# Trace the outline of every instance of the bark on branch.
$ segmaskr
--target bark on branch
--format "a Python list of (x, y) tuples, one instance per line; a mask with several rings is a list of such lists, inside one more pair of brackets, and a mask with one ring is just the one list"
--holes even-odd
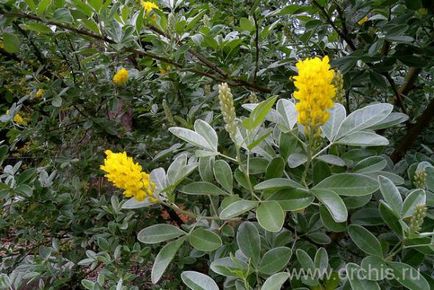
[(391, 158), (395, 163), (401, 160), (405, 155), (405, 154), (411, 147), (415, 142), (417, 138), (423, 130), (434, 118), (434, 98), (428, 105), (424, 111), (419, 117), (414, 125), (410, 127), (405, 136), (404, 136), (396, 147), (394, 151), (391, 155)]

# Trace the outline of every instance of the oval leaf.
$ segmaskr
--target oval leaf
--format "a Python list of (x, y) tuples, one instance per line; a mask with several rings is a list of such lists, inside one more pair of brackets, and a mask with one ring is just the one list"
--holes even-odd
[(151, 280), (153, 284), (156, 284), (161, 278), (167, 268), (173, 259), (176, 253), (183, 243), (185, 239), (185, 237), (180, 238), (180, 239), (170, 242), (163, 247), (158, 254), (154, 262), (151, 273)]
[(392, 181), (386, 177), (382, 176), (378, 176), (378, 181), (380, 186), (380, 190), (385, 201), (390, 207), (397, 216), (399, 217), (401, 213), (402, 209), (402, 203), (403, 203), (401, 195), (399, 191)]
[(347, 196), (361, 196), (368, 195), (374, 192), (378, 189), (378, 184), (376, 180), (367, 176), (359, 174), (345, 173), (337, 174), (328, 177), (315, 186), (314, 189), (324, 189), (331, 190), (335, 192), (340, 195)]
[(246, 200), (239, 200), (230, 204), (222, 210), (219, 216), (222, 219), (229, 219), (240, 215), (256, 207), (258, 202)]
[(156, 224), (143, 229), (138, 233), (137, 237), (140, 242), (147, 244), (153, 244), (158, 243), (176, 238), (182, 235), (185, 235), (186, 233), (177, 227), (173, 225), (167, 224)]
[(271, 276), (266, 280), (261, 288), (261, 290), (280, 290), (283, 285), (289, 277), (289, 274), (285, 272), (279, 272), (281, 273), (277, 273)]
[(260, 263), (259, 271), (264, 274), (271, 275), (282, 270), (286, 266), (290, 259), (292, 252), (290, 248), (286, 247), (278, 247), (272, 249), (265, 253)]
[(348, 212), (345, 204), (342, 199), (338, 194), (333, 191), (324, 189), (314, 189), (312, 191), (321, 203), (324, 204), (335, 222), (340, 223), (346, 222), (348, 216)]
[(282, 229), (284, 222), (285, 218), (285, 214), (283, 210), (277, 201), (267, 201), (260, 204), (256, 211), (256, 216), (258, 221), (262, 228), (268, 231), (273, 232), (278, 232)]
[(219, 290), (218, 286), (214, 280), (212, 278), (205, 274), (193, 271), (184, 271), (181, 275), (182, 280), (186, 286), (193, 290)]
[(189, 236), (189, 241), (192, 246), (196, 249), (200, 251), (208, 252), (209, 251), (213, 251), (217, 249), (222, 245), (222, 241), (219, 235), (209, 230), (208, 230), (201, 228), (196, 228)]
[(374, 256), (382, 257), (383, 253), (380, 242), (378, 240), (373, 234), (363, 227), (359, 225), (352, 224), (348, 228), (348, 232), (353, 242), (363, 251)]
[(359, 274), (364, 272), (363, 271), (357, 264), (352, 263), (348, 263), (346, 266), (346, 270), (348, 279), (350, 283), (352, 289), (359, 290), (380, 290), (380, 288), (378, 284), (374, 281), (370, 281), (363, 277)]
[(172, 127), (168, 130), (177, 137), (197, 147), (210, 150), (211, 151), (215, 151), (213, 146), (211, 146), (203, 136), (194, 131), (185, 128), (179, 127)]
[(286, 188), (293, 188), (304, 187), (292, 180), (287, 178), (273, 178), (264, 181), (254, 186), (255, 191), (256, 190), (274, 190)]
[(342, 123), (337, 134), (337, 138), (345, 136), (351, 133), (363, 130), (373, 126), (381, 122), (391, 113), (393, 109), (393, 105), (384, 103), (378, 104), (373, 104), (357, 110), (351, 113)]
[(259, 232), (257, 228), (253, 223), (249, 222), (243, 222), (239, 227), (237, 232), (237, 236), (236, 238), (239, 249), (243, 252), (245, 256), (251, 259), (256, 266), (260, 260), (261, 242)]
[(231, 192), (232, 192), (233, 186), (233, 176), (231, 168), (227, 162), (223, 160), (219, 160), (214, 163), (214, 175), (217, 181), (226, 191)]
[(401, 284), (407, 288), (411, 290), (426, 290), (431, 288), (427, 281), (419, 272), (419, 271), (407, 264), (398, 262), (388, 262), (388, 265), (392, 268), (394, 275), (395, 279)]

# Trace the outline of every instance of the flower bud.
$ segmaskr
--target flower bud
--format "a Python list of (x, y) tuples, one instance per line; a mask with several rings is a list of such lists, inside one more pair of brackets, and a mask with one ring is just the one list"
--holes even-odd
[(218, 95), (220, 103), (221, 110), (225, 124), (225, 128), (228, 133), (233, 141), (235, 141), (236, 132), (237, 132), (235, 107), (234, 106), (233, 96), (229, 87), (227, 83), (222, 83), (219, 87), (219, 95)]
[(427, 174), (425, 171), (416, 171), (414, 177), (414, 183), (416, 187), (423, 189), (425, 189), (426, 180)]
[(410, 232), (411, 233), (416, 233), (420, 231), (426, 215), (427, 211), (427, 207), (423, 204), (417, 206), (413, 215), (410, 220), (410, 226), (409, 224)]

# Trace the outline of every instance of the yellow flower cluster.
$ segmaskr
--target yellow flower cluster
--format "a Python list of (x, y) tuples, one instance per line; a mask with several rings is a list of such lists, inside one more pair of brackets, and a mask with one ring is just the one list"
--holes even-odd
[(143, 171), (141, 165), (133, 161), (132, 157), (127, 156), (126, 152), (118, 153), (114, 153), (110, 150), (106, 150), (105, 153), (107, 156), (100, 168), (106, 172), (105, 177), (117, 187), (124, 190), (123, 194), (127, 197), (133, 197), (140, 202), (147, 198), (152, 202), (156, 202), (158, 200), (152, 195), (155, 189), (155, 185), (150, 178), (149, 174)]
[(158, 5), (156, 3), (149, 1), (144, 1), (142, 0), (141, 3), (142, 6), (146, 13), (147, 14), (151, 12), (151, 11), (155, 9), (159, 9)]
[(128, 79), (128, 70), (124, 68), (120, 68), (113, 77), (113, 83), (118, 86), (123, 86), (127, 83)]
[(296, 90), (294, 93), (294, 98), (299, 101), (296, 105), (296, 108), (298, 112), (298, 122), (303, 125), (312, 132), (316, 130), (320, 126), (326, 123), (329, 118), (329, 114), (328, 110), (334, 106), (334, 98), (336, 94), (336, 88), (332, 83), (335, 73), (330, 67), (329, 59), (326, 55), (323, 59), (317, 57), (313, 58), (310, 58), (297, 62), (296, 66), (298, 70), (298, 75), (294, 77), (294, 83)]

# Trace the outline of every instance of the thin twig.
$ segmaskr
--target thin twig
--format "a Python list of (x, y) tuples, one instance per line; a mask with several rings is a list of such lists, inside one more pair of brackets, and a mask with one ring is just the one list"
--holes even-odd
[(259, 68), (259, 28), (257, 18), (255, 13), (253, 13), (253, 17), (255, 26), (255, 68), (254, 73), (253, 82), (256, 82), (257, 75)]

